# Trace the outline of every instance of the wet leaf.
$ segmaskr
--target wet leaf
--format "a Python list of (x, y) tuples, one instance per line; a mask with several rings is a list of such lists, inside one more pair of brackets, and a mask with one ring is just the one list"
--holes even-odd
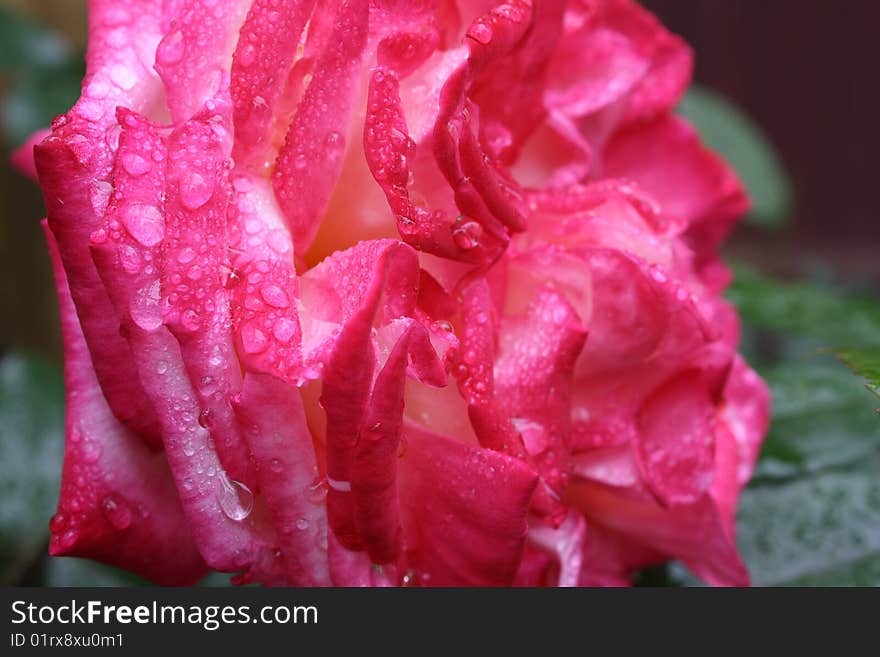
[(63, 451), (63, 420), (64, 394), (61, 374), (45, 359), (20, 353), (11, 353), (0, 359), (0, 583), (11, 584), (17, 582), (48, 545), (48, 520), (54, 512), (57, 500)]

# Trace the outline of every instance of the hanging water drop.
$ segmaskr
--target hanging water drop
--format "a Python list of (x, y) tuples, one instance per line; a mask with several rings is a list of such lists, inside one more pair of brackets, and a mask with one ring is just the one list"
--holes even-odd
[(240, 522), (246, 519), (252, 511), (254, 499), (252, 491), (243, 483), (229, 479), (225, 473), (221, 471), (217, 479), (219, 486), (217, 493), (217, 499), (224, 514), (232, 520)]
[(132, 519), (132, 514), (131, 510), (125, 502), (113, 495), (108, 495), (101, 503), (102, 512), (112, 526), (118, 530), (124, 530), (130, 526)]

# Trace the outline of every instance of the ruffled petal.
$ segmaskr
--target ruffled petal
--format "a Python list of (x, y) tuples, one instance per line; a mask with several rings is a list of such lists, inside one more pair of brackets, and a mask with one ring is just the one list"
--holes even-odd
[(317, 62), (313, 77), (300, 101), (275, 165), (273, 180), (276, 197), (290, 227), (297, 254), (305, 253), (314, 237), (342, 168), (349, 136), (340, 128), (349, 125), (356, 83), (360, 76), (360, 61), (367, 40), (368, 2), (364, 0), (347, 0), (340, 8), (325, 50)]
[(325, 586), (330, 584), (327, 549), (327, 520), (324, 505), (325, 490), (318, 470), (314, 448), (298, 391), (293, 387), (269, 375), (248, 373), (235, 407), (245, 438), (258, 468), (258, 481), (279, 539), (279, 547), (286, 562), (286, 583), (299, 586)]
[(450, 439), (409, 428), (406, 433), (407, 447), (399, 465), (399, 484), (404, 535), (411, 580), (430, 586), (464, 585), (469, 586), (507, 585), (512, 582), (521, 558), (527, 529), (526, 516), (537, 481), (536, 474), (519, 461), (494, 451), (473, 447)]
[(207, 569), (197, 549), (181, 507), (175, 486), (163, 454), (152, 452), (113, 416), (99, 387), (69, 291), (60, 257), (52, 233), (43, 223), (55, 274), (65, 351), (66, 417), (65, 456), (58, 510), (51, 522), (50, 555), (87, 557), (130, 570), (158, 584), (167, 585), (191, 585), (203, 576)]

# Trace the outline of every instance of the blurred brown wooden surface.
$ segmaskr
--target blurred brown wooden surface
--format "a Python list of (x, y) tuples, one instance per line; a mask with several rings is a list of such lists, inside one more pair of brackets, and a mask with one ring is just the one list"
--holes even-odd
[(660, 16), (665, 24), (692, 44), (696, 54), (695, 80), (721, 91), (742, 106), (761, 125), (783, 157), (795, 186), (796, 202), (791, 230), (774, 237), (741, 230), (735, 243), (737, 250), (753, 246), (757, 257), (792, 268), (806, 255), (825, 259), (843, 274), (880, 282), (880, 87), (877, 73), (880, 62), (880, 0), (643, 0), (643, 4)]

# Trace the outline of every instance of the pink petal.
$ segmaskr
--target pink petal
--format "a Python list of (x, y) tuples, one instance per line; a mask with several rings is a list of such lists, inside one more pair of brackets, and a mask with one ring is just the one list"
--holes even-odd
[(324, 505), (324, 490), (318, 471), (314, 449), (298, 390), (270, 375), (247, 373), (235, 411), (258, 468), (258, 480), (279, 538), (279, 546), (287, 563), (287, 583), (299, 586), (316, 586), (329, 585), (327, 545), (327, 520)]
[(742, 487), (750, 478), (759, 454), (761, 444), (769, 426), (771, 399), (767, 384), (737, 355), (734, 360), (723, 394), (724, 401), (720, 410), (720, 417), (736, 441), (738, 458), (737, 479)]
[(345, 547), (356, 550), (363, 547), (356, 528), (354, 502), (351, 492), (352, 471), (355, 451), (371, 388), (376, 359), (371, 341), (374, 318), (383, 323), (407, 313), (415, 303), (418, 266), (414, 251), (402, 244), (387, 241), (362, 244), (354, 249), (334, 255), (311, 272), (318, 282), (330, 275), (343, 315), (337, 320), (344, 324), (325, 368), (321, 399), (327, 417), (326, 440), (327, 445), (328, 517), (334, 532)]
[(434, 586), (462, 585), (479, 586), (511, 584), (522, 556), (527, 527), (526, 515), (538, 477), (520, 461), (494, 451), (473, 447), (447, 438), (409, 428), (406, 435), (407, 449), (399, 464), (399, 487), (407, 557), (414, 578), (423, 585)]
[(639, 467), (646, 484), (663, 505), (694, 503), (712, 483), (715, 465), (715, 408), (705, 381), (699, 372), (686, 372), (663, 384), (643, 402), (638, 415), (639, 432), (635, 447)]
[(684, 220), (689, 226), (688, 238), (697, 255), (699, 265), (714, 256), (717, 246), (730, 230), (738, 217), (748, 208), (748, 200), (740, 183), (732, 169), (715, 154), (704, 147), (695, 131), (683, 120), (669, 116), (654, 121), (636, 125), (621, 131), (609, 142), (604, 152), (604, 175), (623, 178), (634, 181), (656, 199), (664, 215), (670, 218)]
[[(269, 373), (295, 385), (300, 385), (309, 373), (304, 362), (303, 334), (296, 301), (299, 296), (299, 288), (293, 262), (293, 245), (268, 181), (253, 175), (237, 175), (234, 182), (235, 194), (229, 225), (229, 251), (232, 256), (232, 266), (226, 278), (226, 284), (229, 294), (237, 352), (242, 365), (248, 371)], [(316, 371), (308, 377), (316, 378)]]
[(229, 136), (230, 109), (225, 102), (209, 101), (206, 109), (173, 130), (168, 143), (164, 204), (164, 236), (161, 243), (160, 272), (163, 321), (178, 341), (187, 372), (201, 407), (199, 423), (210, 431), (217, 452), (228, 476), (254, 488), (255, 478), (247, 446), (239, 433), (229, 399), (241, 389), (241, 375), (234, 348), (229, 303), (220, 273), (228, 260), (226, 230), (230, 190), (227, 161), (231, 140)]
[(499, 352), (496, 358), (494, 374), (497, 397), (522, 437), (527, 452), (544, 479), (559, 495), (565, 486), (564, 462), (570, 439), (570, 394), (575, 363), (583, 347), (587, 334), (577, 315), (566, 299), (547, 284), (539, 289), (522, 317), (507, 317), (501, 325), (499, 340)]
[(294, 61), (302, 33), (316, 1), (284, 0), (254, 0), (242, 28), (232, 61), (231, 78), (231, 92), (234, 105), (234, 117), (236, 140), (233, 156), (237, 164), (255, 170), (262, 166), (272, 145), (272, 131), (276, 107), (284, 89), (280, 81), (285, 80)]
[(314, 237), (343, 165), (355, 85), (359, 77), (359, 64), (367, 39), (368, 2), (364, 0), (348, 0), (342, 4), (329, 41), (316, 66), (312, 80), (299, 104), (276, 162), (273, 180), (276, 196), (291, 229), (296, 253), (304, 253)]
[(250, 4), (249, 0), (227, 0), (219, 4), (213, 0), (177, 0), (166, 4), (162, 19), (166, 29), (155, 53), (155, 68), (164, 83), (165, 94), (172, 118), (176, 124), (188, 120), (222, 89), (228, 87), (231, 59), (240, 29)]
[(351, 470), (351, 487), (354, 504), (354, 523), (373, 563), (381, 564), (395, 561), (401, 548), (399, 510), (396, 480), (397, 476), (398, 449), (400, 445), (404, 403), (403, 399), (410, 334), (408, 330), (396, 343), (375, 381), (360, 429)]
[(242, 522), (248, 493), (230, 482), (224, 473), (209, 433), (199, 423), (201, 408), (183, 362), (180, 345), (162, 321), (160, 282), (156, 266), (165, 229), (163, 211), (164, 167), (154, 166), (139, 174), (127, 171), (123, 154), (140, 153), (144, 161), (153, 161), (153, 152), (163, 153), (165, 147), (154, 126), (131, 112), (120, 111), (123, 127), (119, 157), (114, 172), (114, 181), (126, 194), (113, 197), (108, 207), (105, 226), (91, 236), (94, 262), (105, 284), (131, 348), (131, 359), (144, 386), (145, 395), (158, 415), (166, 454), (187, 517), (200, 552), (207, 563), (216, 570), (236, 571), (258, 562), (260, 545), (254, 536), (253, 517), (248, 523)]
[(120, 324), (88, 249), (90, 235), (101, 227), (101, 219), (111, 190), (110, 151), (104, 140), (104, 131), (98, 126), (74, 117), (57, 119), (52, 134), (34, 149), (35, 160), (48, 212), (48, 222), (58, 245), (71, 293), (92, 358), (98, 380), (114, 415), (152, 446), (158, 448), (161, 444), (160, 432), (156, 416), (147, 399), (135, 369), (130, 348), (119, 332)]
[(51, 521), (50, 554), (87, 557), (130, 570), (158, 584), (183, 585), (192, 584), (204, 575), (206, 568), (197, 550), (182, 510), (164, 455), (151, 452), (140, 440), (115, 419), (105, 401), (91, 365), (90, 357), (69, 292), (64, 271), (53, 235), (44, 221), (44, 228), (55, 273), (65, 349), (66, 417), (65, 457), (58, 511)]
[(593, 522), (668, 558), (677, 558), (710, 584), (740, 586), (748, 585), (749, 577), (714, 500), (707, 493), (693, 503), (664, 509), (645, 495), (634, 492), (620, 492), (598, 484), (577, 483), (569, 488), (569, 499)]
[(531, 527), (529, 531), (529, 540), (553, 554), (559, 560), (559, 575), (557, 585), (561, 587), (571, 587), (578, 586), (582, 568), (587, 530), (586, 523), (582, 515), (576, 509), (570, 509), (564, 521), (559, 527), (554, 529), (546, 526)]

